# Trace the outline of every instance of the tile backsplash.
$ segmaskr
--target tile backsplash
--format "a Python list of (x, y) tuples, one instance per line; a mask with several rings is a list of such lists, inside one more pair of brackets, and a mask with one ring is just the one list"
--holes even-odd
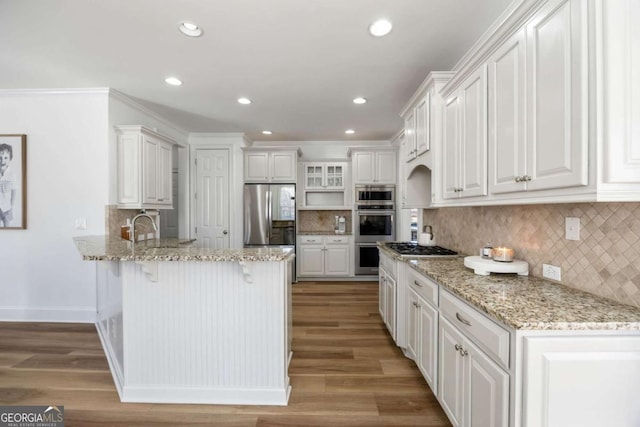
[(344, 216), (346, 219), (346, 232), (351, 234), (352, 228), (352, 218), (350, 210), (298, 210), (297, 227), (299, 232), (333, 231), (335, 224), (335, 216)]
[[(563, 284), (623, 303), (640, 307), (640, 203), (584, 203), (570, 204), (443, 208), (423, 211), (423, 225), (432, 225), (437, 243), (462, 253), (476, 255), (481, 247), (490, 242), (495, 246), (508, 246), (515, 249), (515, 259), (522, 259), (530, 263), (530, 275), (542, 277), (542, 263), (561, 266)], [(580, 241), (565, 240), (565, 217), (580, 217)]]

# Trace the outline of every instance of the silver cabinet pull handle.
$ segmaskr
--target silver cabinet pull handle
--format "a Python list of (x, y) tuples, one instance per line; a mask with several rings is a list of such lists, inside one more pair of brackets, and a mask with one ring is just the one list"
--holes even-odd
[(414, 280), (414, 284), (419, 287), (422, 287), (422, 284), (421, 284), (417, 281)]
[(458, 344), (454, 344), (456, 345), (454, 347), (456, 351), (460, 351), (462, 348), (462, 346)]
[(472, 325), (469, 321), (465, 319), (457, 312), (456, 313), (456, 318), (462, 323), (468, 326), (472, 326)]

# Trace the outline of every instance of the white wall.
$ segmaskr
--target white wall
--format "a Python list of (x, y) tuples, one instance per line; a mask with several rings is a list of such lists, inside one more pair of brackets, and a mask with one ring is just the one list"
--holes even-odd
[(350, 147), (388, 147), (392, 144), (388, 141), (366, 141), (357, 140), (353, 141), (262, 141), (257, 141), (253, 142), (253, 147), (271, 146), (300, 147), (302, 154), (300, 161), (314, 161), (329, 160), (348, 159), (347, 152)]
[[(88, 234), (104, 234), (104, 215), (108, 197), (107, 141), (107, 120), (108, 98), (106, 89), (91, 90), (47, 91), (0, 91), (0, 133), (27, 134), (27, 230), (0, 230), (0, 320), (63, 321), (94, 322), (96, 308), (95, 263), (82, 260), (72, 240), (73, 236)], [(75, 218), (86, 218), (87, 230), (75, 230)]]

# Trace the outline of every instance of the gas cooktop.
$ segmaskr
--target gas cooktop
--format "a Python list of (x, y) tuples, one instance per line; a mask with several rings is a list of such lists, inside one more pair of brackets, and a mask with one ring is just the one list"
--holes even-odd
[(386, 246), (401, 255), (416, 257), (426, 257), (449, 256), (457, 255), (457, 252), (438, 246), (420, 246), (415, 243), (395, 242), (386, 243)]

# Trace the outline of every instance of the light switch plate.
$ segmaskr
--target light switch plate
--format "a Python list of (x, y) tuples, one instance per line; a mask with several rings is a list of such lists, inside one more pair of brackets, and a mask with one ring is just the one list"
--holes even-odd
[(580, 240), (580, 217), (565, 217), (565, 238), (568, 240), (572, 240), (576, 241)]

